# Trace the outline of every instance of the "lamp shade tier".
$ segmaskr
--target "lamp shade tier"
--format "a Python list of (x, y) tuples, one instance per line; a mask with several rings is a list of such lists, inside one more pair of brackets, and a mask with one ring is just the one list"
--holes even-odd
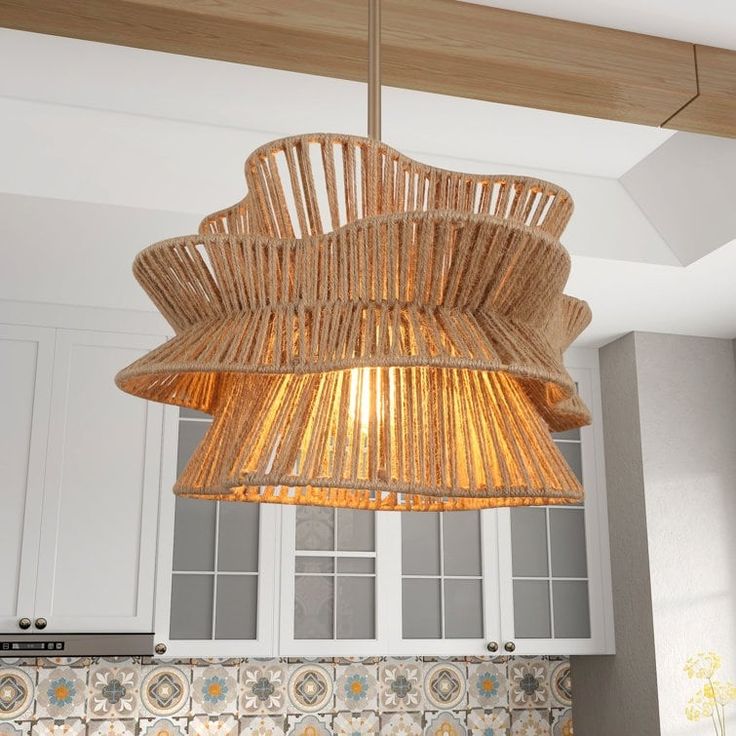
[(365, 368), (314, 374), (245, 376), (237, 374), (222, 375), (219, 389), (220, 403), (214, 408), (214, 421), (177, 482), (174, 493), (190, 497), (398, 510), (449, 510), (581, 502), (583, 490), (552, 441), (548, 429), (521, 387), (505, 373), (433, 368)]

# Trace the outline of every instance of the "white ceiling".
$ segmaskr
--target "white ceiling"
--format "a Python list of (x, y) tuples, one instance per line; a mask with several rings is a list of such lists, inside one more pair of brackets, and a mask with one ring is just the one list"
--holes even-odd
[[(148, 51), (9, 30), (0, 28), (0, 68), (12, 69), (14, 73), (0, 75), (0, 96), (32, 100), (263, 133), (266, 140), (300, 131), (329, 130), (364, 135), (366, 130), (366, 89), (363, 83)], [(428, 152), (459, 158), (617, 178), (670, 137), (674, 131), (394, 88), (383, 88), (383, 138), (394, 146), (417, 153)]]
[(567, 20), (724, 48), (736, 49), (736, 3), (731, 0), (637, 0), (538, 0), (462, 0), (468, 2)]
[[(193, 230), (200, 216), (240, 199), (243, 192), (242, 161), (253, 148), (275, 137), (320, 129), (363, 134), (365, 86), (357, 83), (0, 29), (0, 67), (14, 72), (0, 76), (0, 247), (0, 298), (138, 309), (151, 308), (127, 268), (135, 252), (157, 238)], [(482, 172), (527, 174), (553, 180), (572, 192), (577, 208), (563, 241), (574, 256), (569, 292), (590, 301), (595, 319), (578, 344), (598, 345), (633, 329), (724, 337), (736, 337), (736, 291), (730, 287), (736, 272), (736, 240), (685, 267), (619, 179), (679, 135), (652, 128), (389, 88), (384, 93), (384, 139), (414, 157), (448, 168)], [(723, 187), (735, 189), (729, 177)]]

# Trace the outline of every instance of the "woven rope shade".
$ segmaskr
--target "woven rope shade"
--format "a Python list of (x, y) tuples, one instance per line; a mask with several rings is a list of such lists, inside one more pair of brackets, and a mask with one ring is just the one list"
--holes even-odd
[(573, 209), (569, 194), (547, 182), (511, 176), (484, 176), (445, 171), (414, 162), (384, 144), (359, 137), (320, 134), (280, 140), (258, 149), (246, 160), (247, 197), (235, 206), (204, 219), (198, 235), (164, 241), (141, 252), (134, 263), (135, 276), (172, 326), (176, 336), (121, 372), (116, 379), (121, 389), (152, 400), (199, 409), (214, 416), (214, 423), (176, 484), (175, 493), (193, 497), (370, 508), (432, 510), (579, 502), (583, 490), (551, 440), (550, 431), (583, 426), (590, 419), (562, 362), (562, 353), (591, 319), (587, 304), (562, 294), (571, 263), (558, 239)]

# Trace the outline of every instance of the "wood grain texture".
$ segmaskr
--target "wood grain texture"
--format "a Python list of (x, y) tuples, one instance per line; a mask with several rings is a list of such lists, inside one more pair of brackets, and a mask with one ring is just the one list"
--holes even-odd
[[(383, 0), (383, 78), (385, 85), (659, 126), (696, 95), (696, 81), (691, 44), (449, 0)], [(69, 0), (62, 3), (33, 0), (0, 0), (0, 25), (30, 31), (355, 80), (367, 79), (367, 2), (363, 0), (159, 0)]]
[(736, 51), (697, 45), (695, 49), (698, 70), (699, 94), (695, 99), (666, 123), (665, 127), (685, 131), (731, 137), (736, 137)]

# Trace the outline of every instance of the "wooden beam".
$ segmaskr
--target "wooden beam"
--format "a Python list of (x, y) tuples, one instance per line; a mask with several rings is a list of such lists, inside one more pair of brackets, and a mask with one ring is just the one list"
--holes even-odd
[(736, 137), (736, 51), (697, 45), (695, 51), (699, 92), (695, 99), (668, 121), (665, 127), (670, 127), (678, 130), (731, 137)]
[[(383, 78), (385, 85), (659, 126), (697, 95), (692, 46), (686, 43), (449, 0), (383, 0)], [(361, 0), (55, 0), (0, 0), (0, 26), (195, 56), (363, 81), (367, 68), (367, 1)]]

